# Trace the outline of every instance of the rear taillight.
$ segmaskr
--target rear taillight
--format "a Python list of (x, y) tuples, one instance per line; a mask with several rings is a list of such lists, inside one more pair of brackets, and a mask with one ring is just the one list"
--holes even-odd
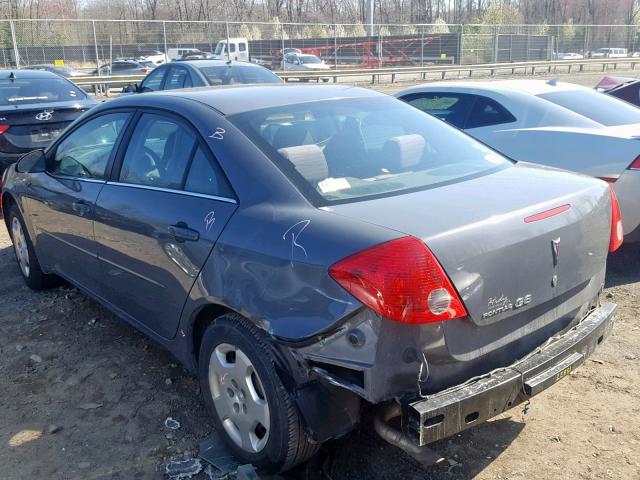
[(141, 69), (142, 73), (147, 74), (153, 69), (150, 68), (143, 68)]
[(422, 241), (414, 237), (402, 237), (364, 250), (337, 262), (329, 268), (330, 276), (361, 302), (381, 315), (395, 321), (408, 324), (431, 323), (467, 316), (466, 310), (457, 292), (440, 264), (433, 254)]
[(621, 213), (619, 203), (615, 192), (613, 188), (609, 185), (609, 192), (610, 192), (612, 216), (611, 217), (611, 228), (610, 239), (609, 252), (615, 252), (622, 245), (624, 233)]
[(628, 169), (635, 170), (640, 170), (640, 154), (631, 164), (628, 168)]
[(10, 127), (10, 125), (4, 124), (0, 124), (0, 134), (2, 134), (6, 132)]

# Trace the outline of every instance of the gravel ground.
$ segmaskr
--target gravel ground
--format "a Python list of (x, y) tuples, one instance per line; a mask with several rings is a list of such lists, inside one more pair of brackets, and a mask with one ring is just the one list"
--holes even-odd
[[(211, 423), (201, 402), (196, 380), (175, 363), (168, 354), (74, 288), (62, 287), (46, 292), (32, 292), (23, 284), (4, 225), (0, 225), (0, 452), (1, 478), (7, 480), (38, 479), (163, 479), (163, 464), (172, 459), (188, 458), (197, 452), (197, 444), (211, 432)], [(332, 479), (556, 479), (640, 479), (640, 330), (637, 301), (640, 296), (640, 246), (626, 245), (609, 259), (606, 297), (620, 305), (613, 334), (586, 363), (555, 386), (534, 398), (526, 415), (519, 407), (475, 428), (432, 446), (449, 460), (441, 467), (421, 468), (401, 452), (377, 438), (366, 421), (360, 430), (327, 446), (324, 469)], [(311, 479), (320, 468), (315, 465), (287, 477)], [(166, 430), (163, 420), (170, 416), (182, 422), (180, 430)], [(599, 76), (572, 76), (570, 80), (593, 86)]]

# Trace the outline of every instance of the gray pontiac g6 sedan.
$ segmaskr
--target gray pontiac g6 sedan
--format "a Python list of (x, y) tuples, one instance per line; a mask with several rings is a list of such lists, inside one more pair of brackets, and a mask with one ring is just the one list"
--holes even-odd
[[(456, 129), (396, 99), (368, 90), (343, 86), (270, 85), (184, 90), (128, 96), (101, 104), (83, 115), (46, 149), (31, 152), (6, 171), (2, 193), (4, 217), (24, 280), (33, 289), (51, 287), (64, 278), (166, 347), (199, 377), (204, 399), (222, 436), (239, 459), (271, 472), (287, 470), (312, 456), (324, 441), (346, 434), (358, 423), (365, 404), (377, 410), (373, 428), (384, 438), (425, 463), (440, 459), (427, 445), (492, 417), (545, 390), (583, 362), (610, 332), (615, 305), (601, 301), (607, 255), (622, 244), (622, 228), (616, 196), (603, 180), (510, 161)], [(402, 432), (388, 421), (401, 416)]]

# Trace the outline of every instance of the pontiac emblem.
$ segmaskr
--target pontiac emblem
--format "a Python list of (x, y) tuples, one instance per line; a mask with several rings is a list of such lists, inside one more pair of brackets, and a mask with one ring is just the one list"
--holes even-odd
[(552, 245), (553, 261), (554, 266), (558, 265), (558, 261), (560, 250), (560, 237), (551, 241)]
[(51, 119), (52, 118), (52, 114), (53, 112), (49, 110), (42, 111), (44, 112), (39, 113), (35, 116), (36, 120), (42, 121), (46, 121)]

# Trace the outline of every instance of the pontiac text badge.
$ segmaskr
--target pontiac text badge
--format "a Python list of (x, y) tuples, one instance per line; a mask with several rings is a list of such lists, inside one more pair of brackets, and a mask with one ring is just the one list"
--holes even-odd
[(516, 300), (512, 302), (507, 296), (501, 295), (498, 297), (491, 297), (488, 301), (488, 305), (489, 310), (482, 315), (482, 319), (487, 319), (504, 312), (522, 307), (532, 302), (532, 294), (527, 294), (523, 296), (516, 298)]

